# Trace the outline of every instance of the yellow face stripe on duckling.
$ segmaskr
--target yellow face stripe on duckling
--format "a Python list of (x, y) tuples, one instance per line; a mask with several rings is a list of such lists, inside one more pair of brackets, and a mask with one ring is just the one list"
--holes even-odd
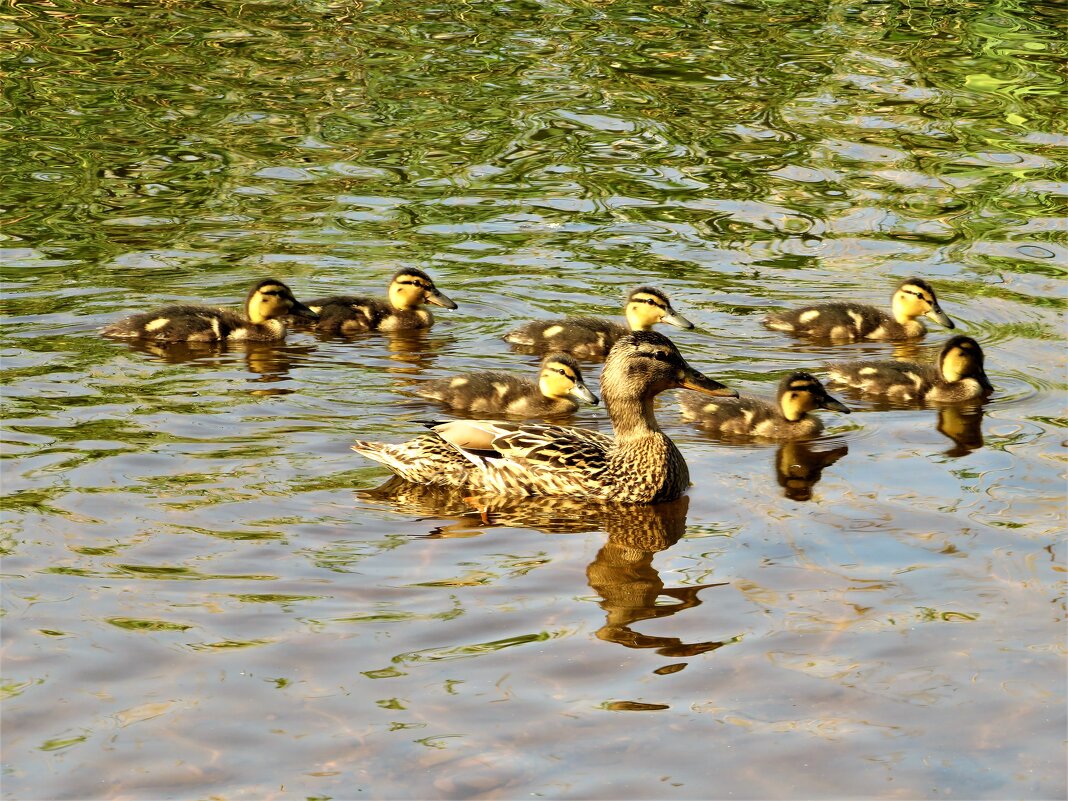
[(628, 300), (625, 311), (631, 330), (648, 330), (669, 313), (669, 305), (661, 298), (651, 294), (642, 292), (635, 292)]
[(261, 323), (267, 320), (283, 316), (290, 310), (293, 297), (288, 288), (280, 284), (269, 283), (258, 288), (248, 300), (247, 313), (249, 320), (254, 323)]
[(425, 303), (428, 294), (434, 291), (434, 284), (421, 276), (414, 274), (402, 273), (394, 277), (389, 287), (388, 293), (391, 304), (397, 309), (410, 309)]
[(580, 380), (571, 367), (565, 364), (553, 361), (546, 364), (541, 371), (539, 378), (539, 389), (544, 396), (552, 398), (561, 398), (568, 395)]

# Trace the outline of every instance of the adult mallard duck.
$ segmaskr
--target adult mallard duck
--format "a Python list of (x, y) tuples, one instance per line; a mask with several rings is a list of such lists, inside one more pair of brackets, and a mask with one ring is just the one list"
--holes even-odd
[(864, 340), (889, 340), (922, 337), (927, 330), (919, 318), (925, 316), (950, 329), (955, 327), (953, 322), (940, 308), (934, 290), (927, 281), (914, 277), (906, 280), (897, 287), (892, 297), (892, 311), (890, 315), (872, 306), (858, 303), (828, 303), (789, 310), (773, 311), (765, 317), (764, 324), (769, 328), (805, 337), (841, 342)]
[(776, 403), (753, 397), (706, 399), (694, 393), (683, 393), (680, 402), (684, 417), (713, 432), (725, 436), (755, 437), (779, 440), (794, 440), (817, 436), (823, 429), (822, 421), (807, 413), (818, 408), (850, 414), (849, 408), (831, 396), (816, 378), (805, 372), (793, 372), (780, 381)]
[(315, 319), (317, 315), (307, 306), (299, 302), (285, 284), (274, 279), (265, 279), (253, 285), (246, 299), (244, 316), (229, 310), (198, 305), (173, 305), (130, 316), (101, 329), (105, 336), (172, 342), (279, 341), (285, 338), (287, 331), (284, 317), (291, 315)]
[(630, 331), (646, 331), (659, 322), (685, 329), (692, 329), (694, 325), (673, 309), (667, 295), (653, 287), (640, 287), (629, 294), (625, 308), (626, 326), (607, 319), (594, 317), (571, 317), (554, 320), (538, 320), (529, 322), (505, 335), (506, 341), (537, 353), (560, 351), (570, 353), (579, 358), (600, 358), (605, 356), (616, 342)]
[(505, 372), (493, 371), (455, 376), (422, 383), (415, 391), (419, 396), (442, 402), (454, 409), (474, 413), (502, 414), (519, 417), (542, 417), (569, 414), (577, 409), (579, 401), (597, 405), (599, 399), (585, 386), (579, 364), (568, 354), (556, 353), (543, 358), (537, 383)]
[(955, 336), (946, 342), (939, 355), (937, 366), (905, 361), (870, 361), (836, 362), (827, 364), (829, 380), (855, 389), (866, 395), (886, 397), (891, 400), (910, 402), (923, 401), (950, 403), (984, 398), (994, 390), (986, 375), (982, 349), (974, 339), (964, 336)]
[(450, 309), (457, 309), (457, 304), (437, 289), (432, 279), (423, 271), (413, 268), (399, 270), (392, 278), (388, 290), (388, 299), (360, 296), (338, 295), (309, 301), (308, 306), (320, 315), (316, 330), (328, 334), (351, 334), (372, 331), (392, 331), (430, 328), (435, 320), (430, 311), (419, 307), (428, 303)]
[(670, 388), (684, 387), (724, 397), (738, 394), (690, 367), (670, 340), (655, 332), (635, 332), (622, 337), (609, 353), (601, 378), (601, 388), (614, 431), (614, 438), (599, 432), (551, 425), (480, 420), (453, 421), (431, 426), (432, 432), (398, 445), (357, 441), (352, 449), (383, 464), (409, 481), (450, 485), (494, 496), (558, 495), (626, 503), (655, 503), (679, 498), (690, 482), (683, 455), (657, 424), (653, 410), (654, 396)]

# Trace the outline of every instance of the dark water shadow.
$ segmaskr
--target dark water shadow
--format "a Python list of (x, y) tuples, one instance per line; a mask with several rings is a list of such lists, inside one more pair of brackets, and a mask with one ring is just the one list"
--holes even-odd
[(945, 455), (955, 458), (965, 456), (983, 447), (982, 421), (984, 416), (984, 407), (980, 404), (949, 405), (938, 408), (936, 428), (939, 432), (953, 441), (955, 445), (945, 451)]
[(786, 497), (796, 501), (810, 501), (813, 495), (813, 487), (821, 479), (823, 470), (837, 462), (848, 453), (848, 446), (844, 444), (828, 447), (829, 443), (818, 444), (804, 441), (782, 443), (776, 450), (774, 461), (776, 478)]
[(443, 349), (456, 342), (456, 336), (449, 334), (435, 333), (427, 329), (421, 329), (385, 332), (368, 332), (349, 334), (327, 334), (310, 329), (303, 329), (324, 344), (352, 345), (354, 349), (364, 347), (377, 357), (384, 355), (387, 360), (395, 363), (384, 368), (389, 372), (401, 374), (417, 374), (433, 366)]
[[(256, 342), (163, 342), (147, 340), (129, 340), (123, 342), (130, 350), (148, 355), (154, 360), (173, 365), (191, 363), (219, 366), (234, 364), (243, 356), (247, 370), (257, 376), (250, 381), (259, 384), (272, 384), (290, 380), (292, 369), (310, 363), (312, 354), (316, 351), (316, 345)], [(294, 393), (293, 389), (277, 387), (250, 389), (253, 395), (277, 395)]]
[(605, 624), (595, 632), (598, 639), (631, 648), (654, 649), (662, 656), (689, 657), (713, 651), (738, 639), (686, 642), (677, 637), (641, 634), (632, 627), (640, 621), (665, 618), (702, 604), (700, 593), (708, 588), (728, 586), (727, 582), (671, 587), (666, 586), (652, 562), (656, 554), (671, 547), (685, 535), (689, 499), (686, 495), (670, 503), (644, 506), (583, 502), (567, 498), (546, 497), (519, 499), (465, 497), (462, 493), (411, 483), (395, 477), (380, 487), (358, 493), (362, 499), (387, 504), (406, 513), (433, 518), (452, 518), (452, 523), (436, 526), (424, 537), (430, 539), (476, 536), (491, 527), (522, 527), (553, 533), (606, 532), (607, 540), (586, 570), (588, 583), (601, 599), (599, 605), (606, 615)]

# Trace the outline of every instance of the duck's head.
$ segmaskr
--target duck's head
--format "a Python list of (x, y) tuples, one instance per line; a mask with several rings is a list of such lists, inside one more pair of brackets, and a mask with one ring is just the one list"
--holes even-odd
[(625, 314), (630, 331), (649, 331), (656, 323), (664, 323), (684, 329), (693, 329), (694, 325), (673, 309), (668, 296), (661, 291), (651, 287), (641, 287), (630, 292), (625, 308)]
[(955, 327), (953, 321), (943, 312), (938, 303), (934, 290), (928, 282), (915, 276), (899, 284), (892, 297), (892, 308), (894, 317), (900, 324), (922, 316), (927, 317), (950, 329)]
[(552, 353), (543, 359), (539, 376), (539, 389), (543, 396), (554, 399), (567, 398), (596, 405), (600, 402), (584, 383), (578, 362), (570, 355), (562, 353)]
[(987, 377), (984, 368), (984, 355), (977, 341), (968, 336), (954, 336), (945, 344), (939, 356), (939, 369), (944, 380), (951, 383), (970, 378), (976, 380), (987, 394), (995, 390)]
[(253, 286), (249, 292), (245, 303), (247, 318), (254, 323), (260, 323), (289, 315), (318, 320), (318, 315), (296, 299), (291, 290), (283, 283), (274, 279), (265, 279)]
[(828, 393), (820, 381), (808, 373), (799, 371), (789, 375), (781, 381), (778, 390), (778, 400), (784, 416), (791, 422), (799, 421), (807, 412), (819, 408), (850, 414), (851, 410)]
[(392, 278), (388, 292), (390, 303), (396, 309), (411, 309), (424, 304), (433, 304), (449, 309), (457, 309), (457, 304), (437, 289), (432, 279), (423, 271), (413, 268), (407, 268), (399, 271)]
[(609, 352), (601, 378), (601, 388), (605, 396), (649, 398), (663, 391), (674, 388), (685, 388), (720, 397), (737, 397), (738, 393), (693, 368), (687, 363), (671, 340), (661, 334), (649, 331), (635, 331), (619, 339)]

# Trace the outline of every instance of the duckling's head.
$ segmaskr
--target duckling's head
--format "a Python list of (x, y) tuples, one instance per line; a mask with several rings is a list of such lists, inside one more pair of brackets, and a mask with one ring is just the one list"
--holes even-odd
[(290, 315), (312, 319), (318, 319), (318, 315), (309, 308), (297, 300), (289, 288), (283, 283), (274, 279), (265, 279), (252, 287), (246, 299), (246, 313), (249, 320), (254, 323), (261, 323), (271, 319), (281, 318)]
[(737, 397), (737, 392), (697, 371), (686, 362), (671, 340), (661, 334), (649, 331), (635, 331), (619, 339), (609, 352), (601, 377), (601, 389), (606, 398), (649, 398), (667, 389), (686, 388), (721, 397)]
[(901, 283), (896, 290), (892, 298), (892, 308), (894, 319), (903, 324), (918, 317), (925, 316), (950, 329), (955, 327), (954, 322), (940, 309), (934, 290), (928, 282), (915, 276)]
[(851, 410), (841, 402), (829, 395), (821, 382), (809, 373), (799, 371), (789, 375), (781, 381), (778, 390), (778, 398), (784, 416), (791, 422), (795, 422), (803, 418), (806, 413), (815, 409), (821, 408), (849, 414)]
[(539, 389), (545, 397), (556, 399), (567, 398), (596, 405), (600, 402), (584, 383), (578, 362), (570, 354), (554, 353), (543, 358), (539, 378)]
[(955, 336), (945, 344), (939, 356), (939, 370), (944, 380), (951, 383), (970, 378), (976, 380), (985, 392), (990, 393), (994, 390), (985, 373), (983, 351), (975, 339), (965, 336)]
[(413, 268), (406, 268), (397, 272), (391, 280), (388, 293), (390, 302), (394, 308), (403, 310), (412, 309), (420, 305), (429, 303), (450, 309), (457, 309), (457, 304), (438, 290), (435, 286), (433, 280), (423, 271)]
[(684, 329), (693, 329), (694, 325), (673, 309), (667, 295), (657, 289), (646, 286), (633, 290), (628, 297), (625, 313), (630, 331), (648, 331), (657, 323), (664, 323)]

